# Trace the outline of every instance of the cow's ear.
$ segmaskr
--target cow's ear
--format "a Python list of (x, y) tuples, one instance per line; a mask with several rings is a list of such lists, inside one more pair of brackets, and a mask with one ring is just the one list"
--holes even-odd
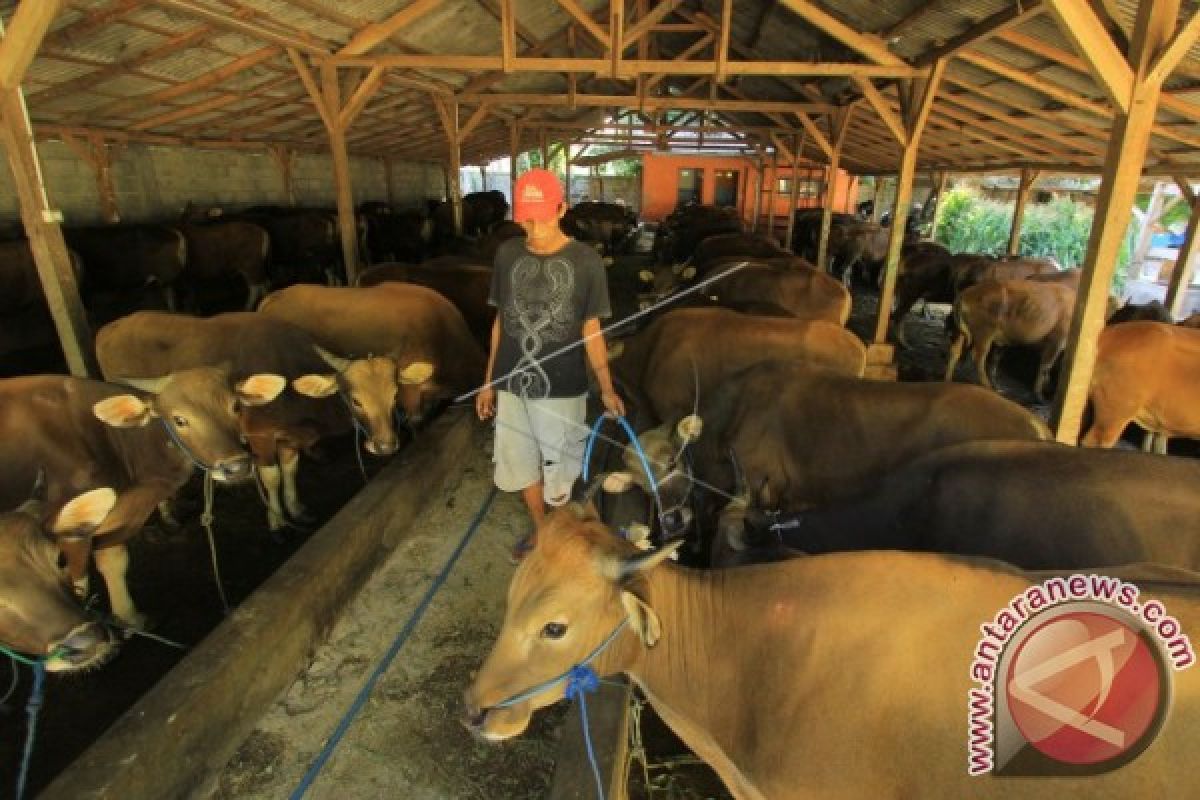
[(164, 389), (171, 379), (171, 374), (156, 378), (122, 378), (115, 380), (120, 384), (152, 394), (158, 394)]
[(410, 364), (406, 367), (399, 371), (398, 376), (399, 382), (403, 384), (418, 385), (425, 383), (431, 379), (435, 370), (434, 366), (428, 362), (418, 361)]
[(661, 623), (655, 611), (639, 597), (631, 591), (624, 589), (621, 593), (621, 601), (627, 615), (627, 619), (631, 628), (638, 636), (646, 647), (653, 647), (661, 636)]
[(634, 474), (624, 471), (608, 473), (603, 479), (601, 486), (602, 490), (608, 494), (620, 494), (630, 489), (635, 483)]
[(338, 390), (336, 375), (308, 374), (295, 379), (292, 383), (293, 388), (300, 394), (314, 398), (324, 398), (335, 394)]
[(57, 535), (88, 535), (97, 529), (115, 506), (117, 498), (116, 492), (110, 488), (98, 488), (79, 495), (67, 503), (56, 516), (51, 525), (51, 530)]
[(653, 283), (655, 279), (655, 274), (651, 270), (643, 269), (638, 272), (638, 277), (641, 282), (646, 283)]
[(108, 425), (118, 428), (127, 428), (144, 426), (156, 415), (153, 409), (139, 398), (133, 395), (126, 394), (110, 397), (93, 405), (93, 412), (96, 417)]
[(625, 343), (622, 341), (614, 341), (607, 346), (607, 357), (610, 362), (621, 358), (625, 350)]
[(279, 375), (267, 373), (260, 373), (248, 377), (237, 384), (235, 390), (242, 403), (251, 406), (259, 406), (267, 404), (276, 398), (287, 385), (286, 379)]
[(680, 276), (683, 280), (691, 280), (697, 275), (697, 269), (693, 266), (688, 266), (681, 271)]

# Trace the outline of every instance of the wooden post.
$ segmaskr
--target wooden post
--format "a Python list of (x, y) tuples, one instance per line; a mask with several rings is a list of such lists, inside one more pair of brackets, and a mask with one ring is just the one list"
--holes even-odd
[(937, 193), (935, 198), (930, 231), (930, 240), (936, 240), (937, 229), (944, 206), (944, 197), (947, 187), (949, 174), (944, 171), (940, 175), (937, 185)]
[(518, 156), (520, 131), (518, 123), (514, 121), (510, 125), (510, 199), (515, 199), (515, 186), (517, 178), (517, 162)]
[(546, 134), (546, 130), (544, 127), (539, 129), (539, 148), (542, 165), (542, 168), (549, 169), (549, 156), (547, 139)]
[(899, 263), (911, 201), (921, 136), (930, 113), (946, 64), (945, 59), (939, 59), (932, 65), (919, 93), (914, 91), (914, 101), (910, 105), (904, 119), (907, 141), (904, 147), (897, 182), (895, 204), (893, 210), (883, 285), (881, 289), (874, 340), (878, 344), (886, 344)]
[(327, 61), (321, 65), (322, 93), (330, 121), (328, 132), (331, 154), (333, 162), (338, 216), (338, 224), (347, 282), (348, 286), (353, 285), (358, 274), (358, 233), (356, 221), (350, 168), (346, 142), (346, 126), (340, 122), (338, 110), (342, 106), (336, 66)]
[(112, 178), (112, 161), (119, 153), (119, 146), (115, 146), (111, 153), (101, 133), (92, 132), (87, 135), (86, 141), (82, 141), (73, 134), (68, 133), (62, 134), (62, 141), (82, 160), (90, 166), (95, 174), (98, 196), (104, 220), (109, 224), (117, 224), (120, 220), (120, 216), (115, 189)]
[(840, 113), (834, 122), (834, 140), (828, 168), (830, 177), (826, 183), (825, 199), (820, 230), (816, 266), (817, 270), (827, 271), (828, 242), (831, 230), (834, 210), (834, 198), (841, 156), (853, 107)]
[(487, 185), (486, 164), (480, 164), (478, 168), (480, 173), (481, 183), (481, 191), (487, 191)]
[(446, 104), (451, 124), (449, 162), (448, 169), (450, 196), (450, 200), (452, 207), (454, 230), (456, 236), (460, 237), (464, 235), (464, 221), (461, 179), (461, 148), (458, 135), (459, 111), (458, 102)]
[(791, 251), (795, 222), (795, 213), (798, 200), (799, 188), (799, 170), (801, 146), (799, 137), (794, 135), (793, 142), (792, 177), (784, 242), (783, 246), (785, 250)]
[(385, 190), (386, 194), (386, 201), (389, 207), (394, 207), (395, 203), (395, 199), (393, 181), (393, 163), (391, 158), (384, 156), (383, 161), (386, 186)]
[(68, 368), (72, 375), (86, 377), (98, 374), (91, 345), (92, 340), (71, 260), (60, 229), (61, 212), (50, 208), (24, 99), (18, 82), (17, 88), (0, 90), (0, 130), (18, 198), (22, 220), (46, 299), (51, 312)]
[(754, 174), (754, 191), (752, 201), (752, 219), (751, 232), (757, 233), (759, 228), (761, 211), (765, 161), (760, 155), (756, 160)]
[(571, 174), (573, 166), (573, 159), (571, 150), (573, 145), (570, 135), (563, 139), (564, 159), (565, 165), (564, 196), (569, 207), (571, 204)]
[(268, 146), (268, 150), (276, 164), (280, 174), (283, 195), (288, 206), (296, 206), (296, 197), (292, 177), (295, 154), (294, 150), (282, 144), (273, 144)]
[(871, 221), (874, 223), (878, 223), (881, 217), (882, 209), (884, 180), (883, 176), (877, 175), (875, 179), (873, 195)]
[(1164, 209), (1166, 183), (1159, 181), (1155, 183), (1143, 220), (1143, 224), (1127, 269), (1127, 276), (1129, 280), (1135, 280), (1139, 278), (1143, 269), (1144, 263), (1149, 251), (1153, 235), (1153, 229), (1161, 217)]
[(1051, 423), (1059, 442), (1075, 444), (1078, 440), (1097, 352), (1097, 339), (1104, 325), (1109, 288), (1138, 187), (1161, 93), (1162, 78), (1150, 75), (1154, 57), (1170, 40), (1176, 29), (1179, 0), (1156, 0), (1139, 4), (1130, 49), (1130, 62), (1134, 76), (1134, 87), (1128, 113), (1116, 112), (1108, 147), (1102, 182), (1070, 331)]
[(766, 217), (766, 230), (768, 238), (778, 243), (775, 232), (776, 199), (779, 181), (778, 166), (779, 161), (778, 154), (778, 148), (776, 145), (772, 153), (770, 172), (771, 176)]
[(1038, 171), (1027, 169), (1021, 169), (1020, 178), (1010, 230), (1007, 252), (1010, 256), (1019, 256), (1021, 226), (1028, 199), (1033, 186), (1037, 179)]
[(1198, 244), (1200, 244), (1200, 199), (1193, 202), (1183, 245), (1180, 249), (1179, 254), (1169, 282), (1165, 305), (1170, 314), (1177, 319), (1181, 317), (1183, 304), (1188, 288), (1191, 284), (1195, 266), (1194, 262)]

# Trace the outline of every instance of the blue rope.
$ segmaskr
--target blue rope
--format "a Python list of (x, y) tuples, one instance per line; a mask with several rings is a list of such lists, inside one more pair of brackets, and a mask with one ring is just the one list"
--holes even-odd
[(32, 663), (33, 679), (33, 687), (28, 701), (26, 705), (27, 723), (27, 729), (23, 755), (16, 788), (16, 800), (23, 799), (36, 736), (36, 730), (40, 709), (43, 703), (44, 693), (45, 665), (43, 661), (39, 660)]
[(307, 770), (300, 783), (290, 796), (290, 800), (300, 800), (310, 788), (372, 693), (375, 686), (398, 654), (419, 622), (481, 524), (495, 497), (498, 490), (493, 486), (460, 542), (426, 592), (422, 599), (358, 694), (319, 754)]
[(592, 741), (587, 713), (586, 694), (598, 691), (599, 681), (597, 674), (590, 666), (580, 665), (573, 668), (568, 674), (566, 690), (566, 696), (569, 701), (578, 697), (579, 703), (586, 751), (596, 785), (597, 795), (600, 800), (604, 800), (605, 796), (602, 779)]
[[(615, 418), (622, 427), (633, 446), (648, 480), (655, 503), (657, 515), (662, 526), (663, 506), (654, 474), (650, 467), (648, 459), (641, 445), (637, 435), (625, 416), (619, 416)], [(606, 414), (601, 414), (596, 420), (591, 429), (585, 448), (582, 474), (582, 478), (585, 482), (589, 479), (591, 454), (603, 423), (608, 418)]]

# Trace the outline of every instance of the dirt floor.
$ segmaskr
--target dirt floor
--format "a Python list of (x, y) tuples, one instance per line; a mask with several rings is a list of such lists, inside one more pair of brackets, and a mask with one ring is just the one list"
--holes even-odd
[[(456, 798), (539, 798), (545, 795), (551, 777), (565, 705), (539, 712), (525, 735), (499, 746), (476, 742), (459, 723), (463, 691), (491, 645), (502, 621), (505, 594), (513, 570), (508, 555), (515, 540), (527, 532), (528, 518), (517, 497), (498, 493), (477, 533), (318, 776), (307, 797), (343, 800), (386, 797), (425, 800)], [(470, 453), (462, 454), (463, 469), (430, 500), (413, 536), (403, 542), (360, 591), (308, 668), (263, 719), (222, 774), (215, 798), (249, 800), (286, 797), (299, 785), (307, 769), (454, 550), (491, 490), (490, 433), (479, 425)]]

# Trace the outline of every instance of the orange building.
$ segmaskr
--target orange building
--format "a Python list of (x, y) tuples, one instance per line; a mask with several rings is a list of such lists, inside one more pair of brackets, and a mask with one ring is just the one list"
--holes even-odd
[[(677, 207), (691, 200), (704, 204), (736, 207), (748, 226), (753, 220), (755, 186), (761, 186), (759, 230), (763, 230), (769, 213), (773, 209), (776, 228), (781, 232), (786, 225), (793, 176), (791, 166), (780, 165), (776, 172), (766, 163), (760, 185), (756, 180), (758, 168), (753, 160), (739, 156), (691, 155), (663, 153), (644, 153), (642, 157), (641, 218), (651, 221), (660, 221)], [(828, 166), (803, 161), (795, 171), (799, 184), (796, 208), (821, 207), (823, 185)], [(858, 178), (839, 169), (833, 187), (834, 211), (853, 212), (858, 193)]]

